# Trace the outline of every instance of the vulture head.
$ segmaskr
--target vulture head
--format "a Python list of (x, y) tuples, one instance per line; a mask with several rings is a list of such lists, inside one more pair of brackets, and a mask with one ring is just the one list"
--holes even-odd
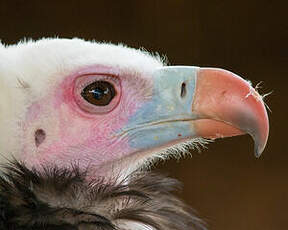
[[(159, 56), (150, 54), (146, 51), (129, 48), (125, 46), (84, 41), (79, 39), (43, 39), (38, 41), (29, 41), (10, 46), (0, 45), (0, 150), (2, 157), (2, 163), (15, 159), (20, 162), (6, 168), (3, 172), (6, 176), (2, 180), (2, 188), (6, 183), (15, 185), (16, 181), (22, 181), (21, 185), (30, 191), (39, 185), (42, 189), (36, 189), (39, 193), (55, 194), (60, 182), (55, 179), (55, 172), (60, 172), (63, 181), (75, 178), (74, 190), (80, 179), (84, 197), (90, 186), (98, 191), (100, 181), (111, 189), (131, 189), (140, 192), (130, 195), (136, 197), (142, 192), (141, 199), (149, 197), (149, 191), (156, 196), (153, 186), (135, 188), (135, 184), (154, 181), (158, 185), (166, 181), (154, 176), (147, 180), (147, 175), (139, 175), (139, 169), (144, 169), (156, 160), (182, 155), (188, 148), (206, 144), (207, 140), (250, 133), (255, 143), (254, 152), (259, 157), (266, 145), (269, 127), (267, 114), (261, 97), (247, 81), (228, 71), (215, 68), (203, 68), (192, 66), (167, 66)], [(141, 227), (138, 220), (139, 227), (133, 229), (154, 229), (159, 227), (147, 224)], [(169, 203), (168, 194), (162, 191), (161, 202)], [(43, 189), (52, 178), (56, 180), (51, 189)], [(178, 226), (170, 229), (185, 229)], [(33, 177), (40, 178), (35, 183)], [(77, 172), (85, 172), (84, 180), (82, 174)], [(83, 219), (94, 219), (88, 216)], [(166, 183), (168, 191), (170, 183)], [(171, 203), (177, 205), (178, 200)]]

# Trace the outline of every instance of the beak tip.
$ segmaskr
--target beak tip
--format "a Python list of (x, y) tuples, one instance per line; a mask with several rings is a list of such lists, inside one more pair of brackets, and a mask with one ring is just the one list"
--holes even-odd
[(260, 143), (256, 141), (255, 142), (254, 149), (254, 153), (256, 158), (260, 158), (260, 157), (262, 154), (265, 148), (267, 140), (263, 143)]
[[(255, 157), (258, 158), (261, 156), (264, 151), (268, 140), (269, 132), (269, 122), (268, 117), (266, 112), (265, 110), (264, 122), (260, 123), (262, 124), (260, 130), (259, 129), (257, 133), (256, 131), (256, 135), (252, 135), (253, 140), (254, 138), (255, 145), (254, 149)], [(256, 128), (255, 130), (257, 130)]]
[(255, 145), (254, 153), (256, 158), (260, 158), (261, 154), (262, 154), (262, 150), (261, 150), (256, 146)]

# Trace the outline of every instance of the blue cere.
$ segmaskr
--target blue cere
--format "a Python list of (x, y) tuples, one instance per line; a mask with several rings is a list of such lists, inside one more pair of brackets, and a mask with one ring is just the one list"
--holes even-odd
[[(155, 147), (160, 146), (168, 142), (182, 138), (195, 136), (191, 122), (176, 121), (170, 122), (174, 120), (192, 119), (195, 118), (191, 110), (197, 77), (197, 72), (200, 67), (180, 66), (173, 66), (169, 67), (163, 67), (156, 70), (153, 75), (153, 92), (151, 100), (142, 106), (129, 120), (128, 124), (123, 130), (129, 130), (129, 145), (134, 148)], [(183, 94), (183, 82), (186, 88), (184, 96)]]

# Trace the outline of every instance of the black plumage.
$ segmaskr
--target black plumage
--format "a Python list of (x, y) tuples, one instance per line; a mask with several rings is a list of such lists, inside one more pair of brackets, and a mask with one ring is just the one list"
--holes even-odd
[(44, 167), (43, 170), (28, 169), (24, 164), (17, 162), (13, 162), (3, 168), (0, 179), (0, 229), (5, 230), (103, 230), (136, 230), (140, 229), (175, 230), (194, 229), (201, 230), (205, 229), (203, 222), (195, 216), (190, 208), (172, 194), (180, 185), (178, 181), (161, 175), (148, 172), (136, 172), (128, 177), (120, 183), (112, 182), (106, 183), (101, 179), (95, 179), (89, 182), (85, 179), (86, 173), (82, 171), (76, 166), (71, 169), (65, 169), (56, 167)]

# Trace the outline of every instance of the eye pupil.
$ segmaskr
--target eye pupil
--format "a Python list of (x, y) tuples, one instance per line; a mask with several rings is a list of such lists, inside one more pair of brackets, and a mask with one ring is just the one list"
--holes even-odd
[(105, 81), (96, 81), (87, 86), (82, 90), (81, 95), (85, 100), (94, 105), (101, 106), (105, 106), (109, 104), (112, 100), (115, 97), (116, 93), (114, 86), (109, 82)]
[(102, 97), (103, 99), (104, 93), (108, 91), (107, 89), (105, 92), (102, 90), (103, 89), (97, 88), (96, 89), (90, 90), (89, 93), (93, 94), (93, 95), (96, 100), (100, 100)]

